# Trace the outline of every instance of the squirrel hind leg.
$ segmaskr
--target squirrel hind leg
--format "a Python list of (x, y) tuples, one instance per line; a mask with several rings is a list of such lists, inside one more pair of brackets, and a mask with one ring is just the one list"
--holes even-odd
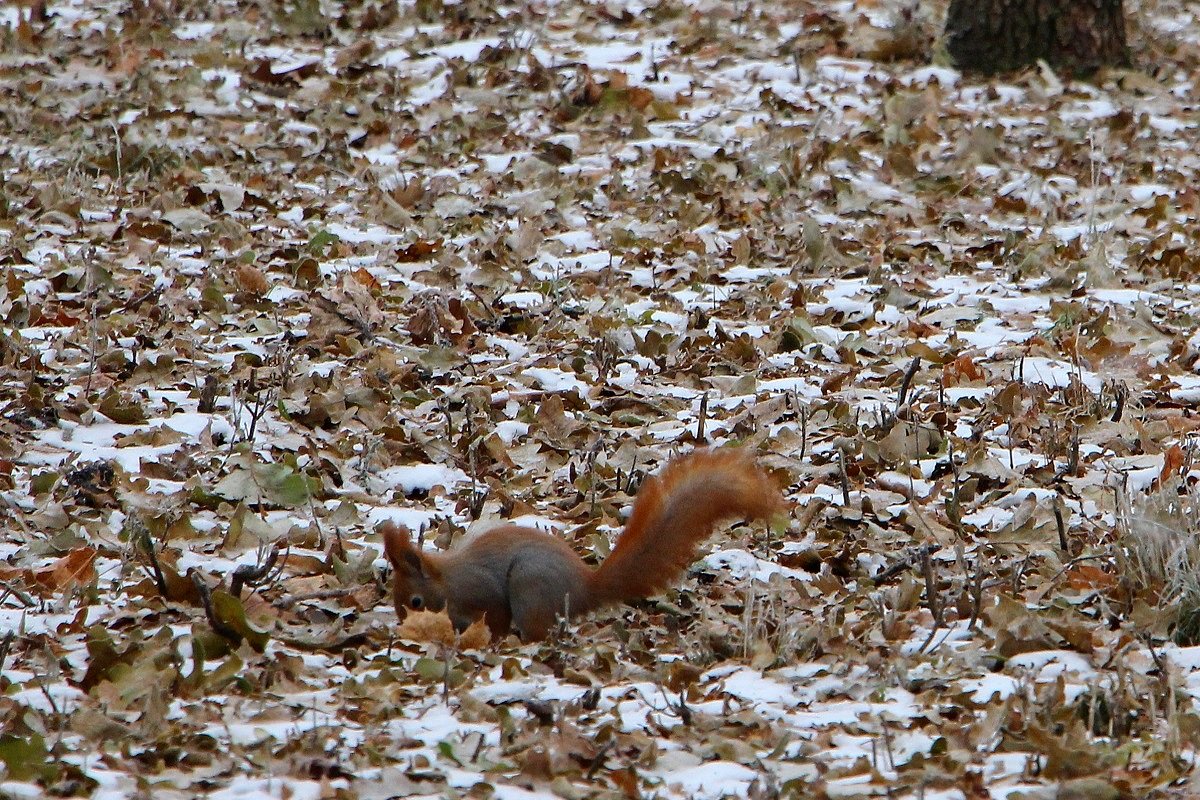
[(521, 639), (526, 642), (542, 640), (551, 632), (558, 619), (574, 616), (587, 610), (586, 599), (581, 596), (580, 583), (563, 579), (563, 575), (545, 571), (535, 559), (517, 559), (509, 569), (507, 589), (513, 627)]
[[(493, 610), (483, 614), (483, 619), (489, 630), (490, 634), (493, 639), (498, 639), (502, 638), (508, 634), (512, 626), (512, 619), (511, 614), (505, 611)], [(464, 631), (465, 627), (460, 629)]]

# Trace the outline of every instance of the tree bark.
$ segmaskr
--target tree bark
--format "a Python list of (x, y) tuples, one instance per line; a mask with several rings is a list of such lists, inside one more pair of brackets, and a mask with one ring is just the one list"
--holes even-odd
[(951, 0), (945, 30), (947, 48), (957, 67), (965, 71), (993, 74), (1021, 69), (1041, 59), (1076, 76), (1089, 75), (1102, 66), (1120, 66), (1128, 63), (1122, 0)]

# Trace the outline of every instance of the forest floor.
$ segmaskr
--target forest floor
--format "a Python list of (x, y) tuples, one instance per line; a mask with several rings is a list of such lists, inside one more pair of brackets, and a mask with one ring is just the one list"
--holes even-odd
[[(1197, 439), (1200, 422), (1200, 7), (1182, 2), (1127, 3), (1135, 66), (1080, 83), (1041, 67), (1001, 80), (969, 79), (942, 65), (932, 11), (880, 1), (747, 3), (694, 0), (576, 2), (74, 0), (0, 8), (0, 797), (310, 798), (477, 797), (1131, 798), (1188, 796), (1200, 746), (1200, 564)], [(500, 518), (547, 527), (595, 563), (608, 550), (642, 478), (701, 443), (751, 447), (794, 504), (781, 524), (724, 527), (676, 591), (584, 618), (543, 643), (449, 641), (397, 626), (376, 527), (394, 519), (439, 549)]]

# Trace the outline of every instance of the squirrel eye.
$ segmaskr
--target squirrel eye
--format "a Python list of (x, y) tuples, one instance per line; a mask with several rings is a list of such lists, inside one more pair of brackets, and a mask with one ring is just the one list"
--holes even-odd
[(419, 595), (414, 595), (410, 600), (410, 607), (415, 610), (421, 609), (423, 605), (423, 598)]

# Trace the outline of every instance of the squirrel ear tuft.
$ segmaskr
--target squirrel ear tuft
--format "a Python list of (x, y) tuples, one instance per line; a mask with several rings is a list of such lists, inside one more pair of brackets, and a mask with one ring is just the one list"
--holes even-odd
[(408, 529), (389, 520), (380, 527), (379, 533), (383, 540), (385, 554), (395, 570), (405, 574), (423, 578), (428, 577), (427, 565), (420, 552), (412, 543)]
[(419, 554), (413, 546), (409, 545), (403, 554), (403, 559), (408, 569), (414, 574), (420, 576), (424, 576), (424, 564)]
[(411, 555), (415, 554), (407, 528), (399, 525), (391, 521), (387, 521), (377, 530), (383, 541), (385, 555), (394, 567), (400, 568), (403, 562), (407, 561)]

